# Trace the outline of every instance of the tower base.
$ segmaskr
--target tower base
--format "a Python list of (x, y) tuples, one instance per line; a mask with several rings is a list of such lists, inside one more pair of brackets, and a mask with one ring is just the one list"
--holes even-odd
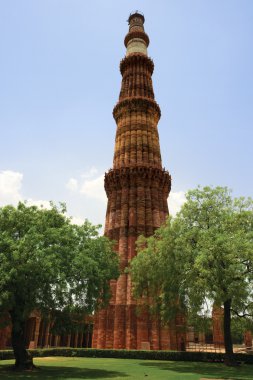
[(158, 318), (156, 319), (150, 316), (147, 309), (143, 308), (141, 312), (137, 311), (136, 305), (110, 305), (107, 309), (103, 309), (96, 314), (94, 321), (92, 348), (101, 349), (122, 349), (153, 350), (182, 350), (182, 347), (185, 347), (185, 334), (180, 327), (173, 321), (163, 326)]

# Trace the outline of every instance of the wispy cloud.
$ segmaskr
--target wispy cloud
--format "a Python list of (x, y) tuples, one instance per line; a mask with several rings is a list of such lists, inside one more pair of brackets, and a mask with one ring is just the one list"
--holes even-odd
[(168, 201), (169, 211), (172, 216), (175, 216), (180, 210), (182, 206), (185, 202), (186, 200), (184, 191), (180, 191), (176, 192), (171, 192), (169, 196)]
[(70, 217), (71, 221), (72, 224), (81, 225), (83, 224), (85, 220), (83, 218), (79, 217)]
[(31, 198), (29, 198), (26, 200), (26, 204), (29, 206), (38, 206), (36, 207), (41, 208), (50, 209), (51, 207), (50, 201), (44, 200), (35, 200)]
[(104, 175), (102, 175), (94, 179), (84, 181), (81, 187), (80, 192), (88, 197), (93, 198), (94, 198), (103, 202), (106, 202), (107, 199), (104, 188)]
[(87, 197), (88, 198), (92, 198), (100, 201), (105, 203), (107, 199), (104, 188), (104, 175), (95, 176), (98, 174), (98, 170), (94, 167), (93, 167), (81, 175), (79, 179), (74, 178), (70, 178), (66, 184), (67, 189), (71, 191), (76, 192)]
[(78, 190), (78, 181), (76, 179), (72, 178), (70, 178), (68, 182), (66, 184), (66, 188), (69, 190), (74, 191)]
[[(23, 177), (24, 177), (22, 173), (10, 170), (5, 170), (0, 172), (0, 206), (4, 206), (10, 204), (16, 206), (19, 201), (25, 201), (28, 206), (36, 205), (39, 208), (51, 209), (51, 205), (49, 200), (42, 200), (30, 198), (27, 198), (22, 195), (22, 187)], [(84, 218), (73, 216), (71, 219), (72, 223), (80, 225), (84, 223)], [(75, 182), (72, 182), (72, 189), (74, 186)]]
[(22, 200), (21, 190), (23, 177), (23, 174), (19, 172), (9, 170), (5, 170), (0, 172), (0, 205), (13, 204), (19, 203), (17, 202), (21, 200)]
[(92, 167), (81, 175), (81, 177), (85, 179), (87, 178), (91, 178), (95, 176), (98, 172), (98, 169), (96, 167), (92, 166)]

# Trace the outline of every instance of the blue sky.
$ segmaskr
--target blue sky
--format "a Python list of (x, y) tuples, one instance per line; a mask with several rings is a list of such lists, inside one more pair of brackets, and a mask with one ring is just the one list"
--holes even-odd
[(173, 181), (171, 203), (171, 209), (175, 211), (183, 199), (184, 192), (199, 185), (219, 185), (231, 187), (236, 195), (252, 196), (253, 190), (252, 165), (253, 117), (253, 1), (249, 0), (141, 0), (92, 0), (1, 0), (0, 5), (0, 132), (1, 139), (0, 160), (0, 205), (26, 199), (33, 203), (47, 204), (49, 200), (66, 202), (69, 214), (80, 220), (87, 218), (94, 223), (104, 223), (106, 201), (103, 189), (103, 175), (112, 165), (116, 126), (111, 114), (120, 90), (121, 77), (119, 71), (119, 62), (125, 56), (124, 37), (128, 30), (127, 19), (130, 12), (140, 9), (145, 15), (145, 29), (151, 41), (148, 51), (155, 64), (153, 81), (156, 98), (162, 112), (159, 128), (163, 165), (170, 171)]

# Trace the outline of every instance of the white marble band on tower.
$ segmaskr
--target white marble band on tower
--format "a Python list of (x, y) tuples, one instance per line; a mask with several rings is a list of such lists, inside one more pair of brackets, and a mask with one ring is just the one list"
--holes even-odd
[(149, 39), (146, 33), (145, 32), (143, 24), (144, 24), (145, 20), (143, 15), (137, 12), (135, 13), (130, 15), (128, 20), (129, 26), (129, 32), (127, 36), (126, 35), (125, 44), (127, 49), (126, 54), (126, 56), (136, 53), (141, 53), (147, 56), (148, 55), (147, 48), (149, 43)]
[(147, 55), (147, 47), (145, 43), (145, 41), (140, 38), (132, 38), (128, 43), (127, 47), (126, 56), (133, 53), (141, 53)]

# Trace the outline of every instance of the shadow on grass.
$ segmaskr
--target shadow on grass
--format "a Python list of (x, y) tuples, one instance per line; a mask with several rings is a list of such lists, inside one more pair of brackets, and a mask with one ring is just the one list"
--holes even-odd
[(118, 377), (129, 377), (126, 373), (122, 372), (106, 370), (99, 369), (81, 368), (74, 367), (54, 366), (42, 366), (37, 367), (40, 368), (33, 371), (29, 371), (21, 372), (13, 370), (13, 367), (9, 366), (0, 367), (0, 380), (11, 380), (36, 379), (50, 380), (53, 379), (55, 380), (60, 379), (112, 379)]
[(190, 373), (202, 375), (203, 377), (210, 378), (236, 380), (253, 380), (253, 366), (246, 366), (242, 365), (241, 367), (228, 367), (221, 363), (220, 364), (212, 363), (185, 362), (184, 362), (145, 362), (139, 364), (146, 367), (151, 367), (156, 368), (161, 370), (178, 372), (181, 374), (185, 373), (190, 374)]

